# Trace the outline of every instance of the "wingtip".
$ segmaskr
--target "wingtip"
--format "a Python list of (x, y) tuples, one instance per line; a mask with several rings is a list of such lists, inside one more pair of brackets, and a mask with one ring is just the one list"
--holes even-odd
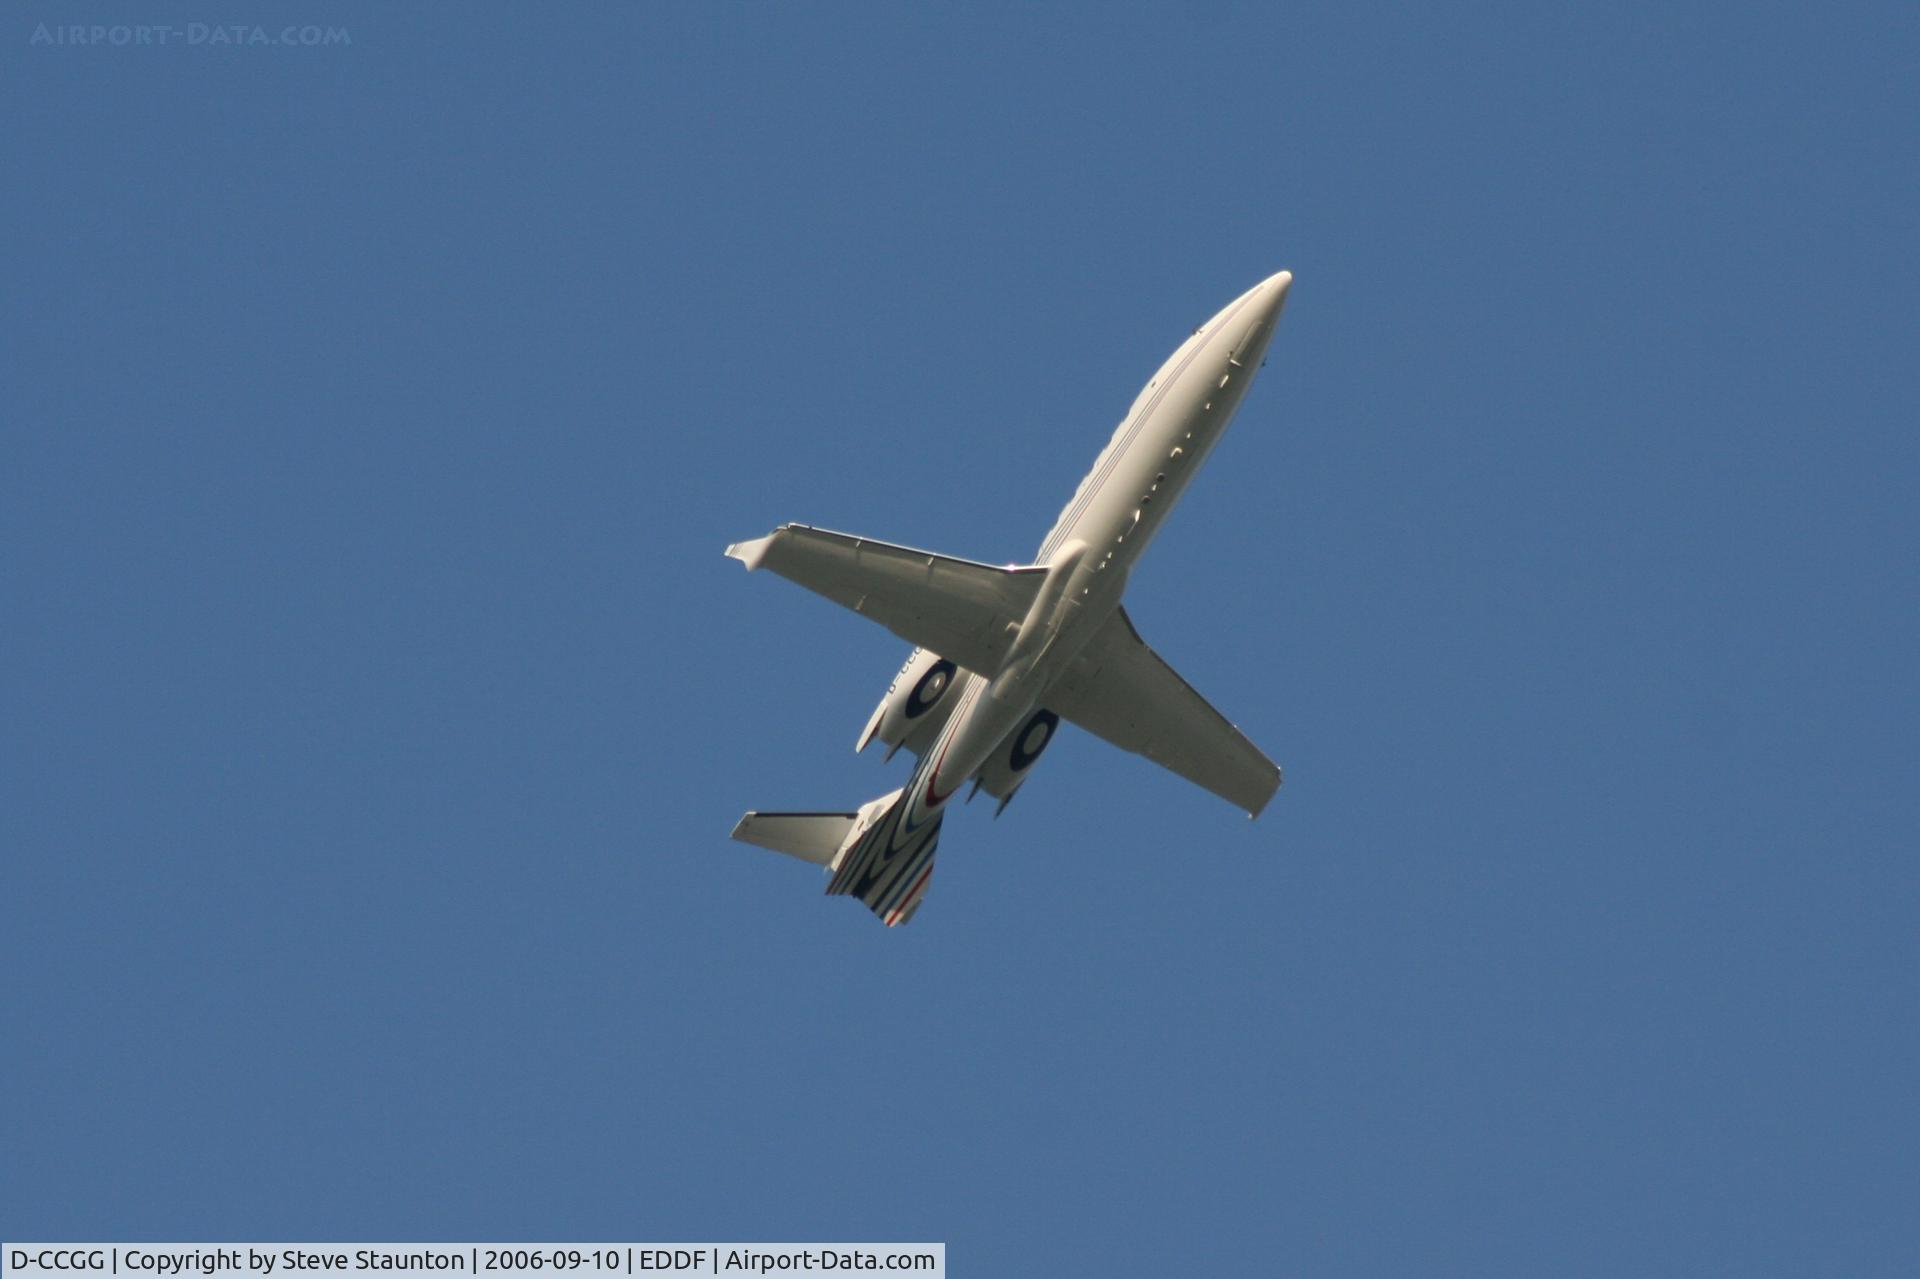
[(731, 544), (726, 548), (725, 556), (741, 561), (748, 571), (753, 571), (761, 565), (773, 535), (769, 535), (759, 538)]
[(1247, 815), (1250, 821), (1257, 819), (1269, 804), (1283, 783), (1283, 772), (1278, 766), (1274, 766), (1273, 779), (1272, 785), (1261, 799), (1258, 806), (1247, 811)]

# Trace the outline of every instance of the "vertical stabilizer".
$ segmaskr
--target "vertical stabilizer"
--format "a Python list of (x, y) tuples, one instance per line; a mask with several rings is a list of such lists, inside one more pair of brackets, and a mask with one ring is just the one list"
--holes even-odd
[(732, 831), (732, 838), (825, 867), (833, 874), (827, 893), (859, 897), (888, 927), (907, 923), (926, 894), (943, 814), (939, 814), (910, 829), (906, 828), (904, 792), (897, 790), (870, 802), (854, 813), (747, 812)]

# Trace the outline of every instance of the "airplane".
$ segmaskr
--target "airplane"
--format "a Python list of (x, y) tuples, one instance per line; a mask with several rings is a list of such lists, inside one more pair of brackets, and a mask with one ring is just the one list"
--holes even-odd
[(903, 746), (919, 758), (906, 785), (851, 812), (747, 812), (732, 830), (732, 838), (825, 867), (829, 894), (855, 896), (889, 927), (909, 922), (925, 898), (947, 803), (970, 780), (1006, 808), (1064, 719), (1129, 752), (1138, 753), (1257, 817), (1280, 785), (1281, 770), (1142, 641), (1121, 602), (1131, 571), (1230, 422), (1262, 363), (1293, 278), (1283, 270), (1249, 289), (1193, 332), (1146, 383), (1029, 565), (999, 567), (798, 524), (726, 548), (750, 571), (765, 568), (885, 626), (915, 647), (860, 734), (856, 754), (878, 739), (893, 753)]

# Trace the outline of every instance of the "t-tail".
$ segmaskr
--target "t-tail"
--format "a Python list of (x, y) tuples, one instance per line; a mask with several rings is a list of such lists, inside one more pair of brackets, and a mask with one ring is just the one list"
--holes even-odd
[(910, 826), (904, 790), (897, 790), (872, 801), (853, 813), (747, 812), (732, 831), (733, 838), (825, 867), (830, 876), (827, 894), (856, 896), (889, 927), (908, 922), (924, 899), (930, 879), (944, 810)]

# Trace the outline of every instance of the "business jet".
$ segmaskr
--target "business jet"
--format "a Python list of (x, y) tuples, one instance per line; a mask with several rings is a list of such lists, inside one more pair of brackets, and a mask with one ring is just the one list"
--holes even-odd
[(918, 758), (906, 785), (849, 813), (746, 812), (731, 837), (825, 867), (828, 894), (856, 896), (890, 927), (908, 922), (925, 899), (947, 803), (970, 781), (1005, 809), (1064, 720), (1149, 759), (1257, 817), (1280, 785), (1282, 771), (1142, 641), (1121, 602), (1130, 573), (1231, 421), (1262, 363), (1293, 278), (1284, 270), (1255, 285), (1191, 333), (1143, 388), (1029, 565), (1000, 567), (793, 523), (726, 549), (749, 570), (767, 569), (879, 623), (916, 646), (868, 721), (855, 752), (881, 741), (889, 757), (903, 745)]

